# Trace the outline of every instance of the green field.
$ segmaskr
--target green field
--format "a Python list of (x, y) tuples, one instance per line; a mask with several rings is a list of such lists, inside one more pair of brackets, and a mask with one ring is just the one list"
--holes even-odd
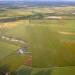
[[(31, 71), (31, 74), (34, 75), (74, 75), (75, 73), (75, 20), (73, 19), (69, 20), (65, 19), (53, 19), (55, 20), (48, 19), (44, 19), (38, 20), (40, 19), (32, 20), (33, 19), (28, 20), (24, 19), (26, 20), (16, 21), (14, 22), (0, 23), (0, 67), (7, 65), (9, 67), (9, 71), (12, 72), (18, 72), (20, 75), (21, 73), (19, 70), (21, 69), (19, 69), (23, 64), (24, 66), (21, 71), (22, 71), (22, 75), (23, 74), (25, 73), (25, 74), (29, 75)], [(29, 49), (26, 51), (31, 52), (32, 52), (32, 66), (29, 66), (33, 68), (32, 69), (26, 66), (28, 65), (24, 64), (26, 63), (28, 58), (29, 58), (29, 55), (23, 54), (17, 54), (17, 50), (22, 47), (26, 47)], [(13, 41), (10, 40), (10, 38), (21, 40), (25, 42), (25, 44)], [(24, 16), (23, 15), (25, 11), (24, 10), (22, 14), (17, 12), (17, 8), (15, 12), (22, 16)], [(11, 13), (11, 17), (16, 15), (12, 9)], [(75, 18), (75, 16), (68, 16), (68, 18)], [(28, 15), (32, 14), (30, 11), (29, 14), (26, 15)], [(21, 11), (20, 9), (19, 11)], [(12, 14), (13, 13), (15, 14)]]
[[(74, 66), (75, 64), (75, 50), (74, 52), (75, 46), (74, 47), (75, 43), (74, 40), (75, 38), (75, 34), (63, 34), (58, 32), (68, 32), (73, 33), (75, 32), (74, 27), (74, 22), (75, 24), (74, 20), (71, 20), (70, 22), (67, 20), (60, 20), (62, 21), (56, 20), (50, 20), (52, 21), (45, 20), (47, 21), (43, 20), (40, 25), (39, 22), (41, 21), (33, 21), (33, 20), (28, 24), (30, 25), (24, 25), (24, 23), (20, 25), (13, 29), (9, 30), (7, 30), (4, 34), (8, 36), (10, 36), (16, 38), (20, 38), (26, 41), (30, 44), (29, 46), (29, 50), (33, 52), (33, 67), (43, 67), (58, 66)], [(19, 45), (15, 45), (7, 43), (3, 41), (2, 43), (1, 41), (0, 50), (2, 47), (2, 51), (1, 51), (2, 53), (0, 54), (2, 58), (3, 57), (5, 56), (9, 53), (13, 51), (17, 50), (18, 46)], [(6, 63), (7, 60), (5, 61), (4, 59), (5, 63)], [(13, 60), (11, 61), (10, 59), (11, 62), (15, 60)], [(10, 64), (13, 65), (13, 64), (14, 63)], [(18, 32), (19, 30), (19, 34)], [(8, 53), (7, 51), (8, 49)], [(3, 54), (4, 52), (4, 56)], [(8, 59), (10, 58), (6, 58)], [(39, 23), (36, 23), (37, 22)]]
[[(33, 52), (33, 67), (42, 67), (57, 66), (74, 66), (75, 64), (75, 50), (74, 52), (75, 48), (75, 41), (74, 43), (75, 39), (75, 35), (74, 31), (75, 32), (74, 28), (75, 28), (74, 24), (75, 24), (74, 20), (69, 20), (71, 21), (65, 20), (42, 20), (40, 24), (39, 22), (41, 21), (39, 20), (31, 20), (29, 24), (30, 25), (25, 25), (24, 23), (17, 27), (11, 30), (9, 30), (6, 32), (4, 33), (7, 35), (13, 37), (20, 38), (28, 42), (29, 44), (29, 50)], [(19, 33), (17, 32), (20, 31)]]

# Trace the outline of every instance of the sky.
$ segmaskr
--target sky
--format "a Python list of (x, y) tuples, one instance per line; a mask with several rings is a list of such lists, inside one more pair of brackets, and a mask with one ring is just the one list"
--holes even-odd
[(75, 1), (75, 0), (0, 0), (1, 1)]

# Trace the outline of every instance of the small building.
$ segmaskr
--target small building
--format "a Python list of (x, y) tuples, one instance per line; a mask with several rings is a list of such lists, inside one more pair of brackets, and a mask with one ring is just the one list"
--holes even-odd
[(20, 54), (24, 54), (24, 53), (28, 52), (27, 48), (23, 47), (25, 48), (22, 48), (18, 49), (18, 53)]

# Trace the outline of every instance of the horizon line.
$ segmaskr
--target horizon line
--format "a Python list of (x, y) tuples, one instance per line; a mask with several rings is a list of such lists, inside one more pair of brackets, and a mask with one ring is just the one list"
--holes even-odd
[(4, 2), (8, 1), (12, 2), (10, 1), (17, 1), (15, 2), (21, 1), (26, 2), (24, 1), (31, 2), (40, 2), (38, 1), (47, 2), (75, 2), (75, 0), (65, 0), (67, 1), (63, 0), (60, 1), (56, 0), (51, 1), (53, 0), (0, 0), (0, 1)]

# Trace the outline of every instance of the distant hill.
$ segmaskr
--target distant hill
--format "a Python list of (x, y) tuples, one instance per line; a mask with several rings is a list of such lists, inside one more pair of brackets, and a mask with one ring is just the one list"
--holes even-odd
[(75, 6), (75, 2), (62, 1), (57, 2), (59, 1), (0, 1), (0, 7), (10, 7), (14, 6), (12, 7), (17, 6)]

